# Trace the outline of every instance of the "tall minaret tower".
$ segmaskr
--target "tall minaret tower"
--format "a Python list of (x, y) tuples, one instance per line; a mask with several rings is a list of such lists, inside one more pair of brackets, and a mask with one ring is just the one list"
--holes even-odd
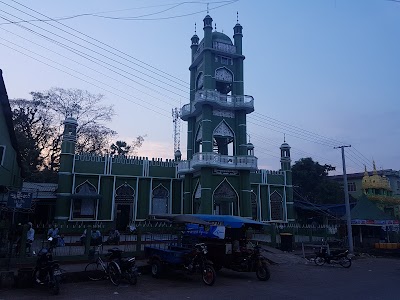
[(63, 140), (62, 141), (60, 159), (60, 169), (58, 173), (59, 178), (58, 183), (58, 191), (56, 204), (56, 208), (55, 219), (59, 222), (65, 222), (69, 219), (70, 209), (71, 194), (73, 165), (74, 159), (76, 142), (77, 134), (77, 128), (78, 124), (76, 120), (70, 117), (65, 119), (64, 124)]
[(247, 132), (246, 115), (254, 111), (254, 98), (244, 94), (243, 69), (243, 62), (245, 58), (242, 54), (242, 26), (237, 22), (233, 29), (233, 42), (226, 34), (213, 30), (213, 19), (208, 14), (203, 20), (203, 30), (204, 36), (201, 42), (196, 32), (191, 39), (190, 92), (190, 103), (183, 106), (181, 110), (181, 119), (188, 122), (187, 143), (187, 161), (181, 162), (178, 166), (178, 173), (184, 175), (185, 181), (184, 213), (231, 214), (251, 217), (250, 184), (250, 171), (257, 169), (257, 160), (247, 141)]
[(285, 179), (284, 196), (284, 200), (286, 204), (284, 207), (288, 211), (286, 212), (287, 220), (285, 221), (291, 222), (295, 221), (295, 215), (293, 195), (292, 177), (291, 164), (290, 150), (291, 148), (284, 138), (284, 143), (280, 146), (281, 154), (281, 160), (280, 158), (281, 165), (281, 169), (284, 173)]

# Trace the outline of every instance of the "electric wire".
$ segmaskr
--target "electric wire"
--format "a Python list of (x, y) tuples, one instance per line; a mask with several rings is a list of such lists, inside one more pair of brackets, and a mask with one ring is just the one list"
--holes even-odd
[[(177, 95), (178, 96), (183, 98), (184, 96), (174, 92), (159, 85), (143, 79), (139, 76), (133, 74), (113, 65), (95, 57), (74, 48), (70, 47), (67, 45), (35, 31), (35, 30), (26, 27), (20, 24), (15, 24), (18, 26), (39, 36), (54, 43), (63, 48), (68, 50), (93, 62), (97, 64), (100, 62), (110, 67), (103, 67), (121, 76), (142, 86), (157, 93), (175, 100), (177, 100), (163, 94), (158, 91), (150, 87), (132, 79), (127, 76), (116, 71), (111, 68), (113, 68), (132, 76), (143, 80), (148, 83)], [(8, 19), (6, 17), (0, 16), (0, 17), (4, 19)], [(0, 11), (5, 12), (1, 8)]]
[[(62, 66), (73, 71), (74, 72), (85, 76), (86, 77), (98, 82), (105, 86), (111, 87), (109, 85), (105, 83), (81, 73), (57, 62), (41, 55), (31, 51), (18, 45), (17, 44), (18, 48), (14, 48), (10, 46), (5, 44), (0, 41), (0, 45), (2, 45), (17, 52), (46, 65), (57, 70), (76, 78), (96, 87), (109, 93), (124, 99), (137, 105), (150, 110), (156, 113), (166, 117), (170, 119), (170, 116), (159, 112), (140, 103), (133, 101), (129, 98), (121, 96), (110, 90), (105, 89), (103, 86), (97, 85), (85, 79), (72, 74), (54, 66), (23, 52), (19, 50), (21, 48), (29, 52), (31, 52), (38, 56), (48, 60), (54, 63)], [(112, 89), (119, 91), (125, 94), (127, 93), (112, 87)], [(131, 97), (141, 100), (135, 96), (129, 95)], [(6, 41), (12, 44), (17, 45), (10, 41)]]
[[(61, 31), (70, 35), (102, 50), (116, 56), (140, 67), (148, 71), (161, 77), (166, 75), (174, 79), (168, 79), (172, 82), (183, 87), (187, 87), (188, 86), (187, 82), (165, 72), (130, 55), (96, 39), (73, 28), (58, 21), (54, 20), (57, 23), (81, 35), (109, 48), (130, 58), (134, 60), (134, 61), (126, 58), (100, 46), (74, 34), (63, 29), (48, 22), (43, 22), (44, 24), (49, 25)], [(28, 9), (33, 11), (38, 14), (49, 18), (49, 19), (53, 20), (53, 19), (45, 15), (18, 2), (13, 0), (13, 2), (17, 3), (22, 6)], [(12, 8), (25, 14), (35, 18), (36, 17), (32, 15), (2, 1), (0, 2)], [(133, 61), (139, 62), (144, 65), (153, 69), (161, 73), (161, 74), (142, 66)], [(42, 30), (49, 31), (42, 28), (30, 22), (27, 22), (31, 25), (41, 28)], [(51, 34), (57, 35), (57, 34), (50, 32)], [(92, 51), (97, 53), (95, 50), (90, 50)], [(23, 19), (18, 17), (18, 19), (23, 20)], [(185, 85), (182, 84), (184, 81)], [(179, 81), (178, 83), (175, 79)], [(99, 55), (106, 56), (101, 54)], [(78, 43), (72, 42), (76, 44)]]
[[(117, 82), (127, 86), (138, 91), (143, 94), (151, 97), (151, 98), (170, 105), (176, 105), (173, 103), (167, 103), (163, 100), (152, 95), (133, 86), (116, 79), (105, 73), (100, 72), (97, 70), (93, 68), (64, 55), (63, 55), (44, 46), (24, 37), (18, 34), (12, 32), (6, 29), (0, 27), (0, 29), (18, 37), (31, 43), (44, 49), (64, 58), (65, 58), (82, 66), (101, 75), (111, 79)], [(118, 74), (122, 76), (119, 72)]]
[[(306, 136), (308, 136), (304, 134), (304, 133), (308, 133), (306, 132), (313, 134), (315, 136), (319, 136), (323, 138), (326, 138), (320, 135), (316, 134), (315, 134), (292, 125), (276, 120), (277, 121), (282, 124), (285, 124), (291, 126), (293, 128), (297, 128), (301, 130), (296, 134), (298, 134), (303, 137)], [(325, 141), (322, 139), (313, 141), (308, 139), (302, 138), (303, 139), (312, 142), (316, 142), (321, 144), (321, 143), (317, 141)], [(265, 117), (265, 115), (260, 114), (260, 115)], [(307, 135), (309, 136), (312, 137), (312, 135)], [(19, 2), (15, 1), (13, 1), (17, 3)], [(5, 3), (1, 1), (0, 1), (0, 2)], [(43, 28), (40, 29), (44, 30)], [(282, 130), (282, 127), (278, 127), (281, 128)], [(19, 4), (21, 5), (20, 2)], [(297, 137), (300, 138), (302, 137)], [(58, 41), (57, 43), (59, 43)], [(275, 131), (277, 131), (276, 129)], [(278, 132), (280, 132), (279, 130)]]

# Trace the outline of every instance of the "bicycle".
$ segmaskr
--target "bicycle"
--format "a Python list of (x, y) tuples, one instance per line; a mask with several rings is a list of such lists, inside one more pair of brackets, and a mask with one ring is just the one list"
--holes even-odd
[[(104, 261), (100, 255), (103, 244), (96, 246), (92, 249), (90, 249), (89, 254), (89, 258), (94, 258), (97, 253), (97, 256), (94, 261), (88, 263), (85, 268), (85, 272), (87, 272), (89, 280), (96, 281), (102, 280), (106, 276), (114, 285), (118, 286), (120, 282), (122, 275), (119, 265), (114, 261)], [(106, 257), (110, 257), (109, 253)]]

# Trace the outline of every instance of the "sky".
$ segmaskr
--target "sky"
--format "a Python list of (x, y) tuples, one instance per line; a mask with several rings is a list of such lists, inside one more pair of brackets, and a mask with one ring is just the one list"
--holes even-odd
[[(337, 175), (342, 173), (341, 151), (334, 146), (352, 145), (345, 149), (347, 173), (362, 172), (365, 164), (370, 171), (374, 160), (378, 169), (400, 170), (400, 108), (398, 104), (400, 93), (400, 1), (382, 0), (245, 0), (233, 1), (127, 0), (103, 1), (99, 0), (69, 1), (0, 0), (0, 65), (10, 98), (30, 98), (30, 91), (44, 91), (53, 87), (76, 88), (105, 96), (104, 104), (114, 105), (116, 114), (107, 126), (119, 133), (117, 139), (131, 142), (139, 135), (146, 135), (143, 145), (138, 151), (137, 155), (164, 159), (173, 158), (173, 126), (171, 110), (189, 102), (190, 39), (196, 27), (199, 38), (203, 37), (203, 21), (208, 5), (215, 29), (232, 37), (238, 11), (239, 22), (243, 27), (244, 80), (245, 94), (254, 96), (255, 110), (247, 119), (249, 140), (254, 144), (259, 168), (274, 170), (280, 169), (280, 146), (285, 138), (292, 148), (291, 154), (293, 163), (303, 157), (310, 157), (322, 164), (330, 164), (337, 167)], [(186, 158), (186, 122), (181, 121), (181, 151)], [(10, 23), (25, 20), (30, 22)]]

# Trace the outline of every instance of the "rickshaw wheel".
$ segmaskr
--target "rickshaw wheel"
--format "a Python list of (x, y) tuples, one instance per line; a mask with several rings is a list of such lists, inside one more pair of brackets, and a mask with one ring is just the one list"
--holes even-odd
[(151, 273), (154, 278), (160, 278), (162, 270), (162, 265), (160, 261), (161, 260), (155, 259), (152, 261), (151, 268)]
[(266, 281), (270, 279), (271, 273), (270, 275), (270, 271), (267, 265), (263, 264), (259, 266), (258, 267), (256, 271), (256, 275), (258, 279), (262, 281)]
[(202, 279), (205, 284), (209, 286), (212, 286), (215, 282), (216, 277), (216, 273), (214, 269), (211, 265), (206, 265), (202, 273)]

